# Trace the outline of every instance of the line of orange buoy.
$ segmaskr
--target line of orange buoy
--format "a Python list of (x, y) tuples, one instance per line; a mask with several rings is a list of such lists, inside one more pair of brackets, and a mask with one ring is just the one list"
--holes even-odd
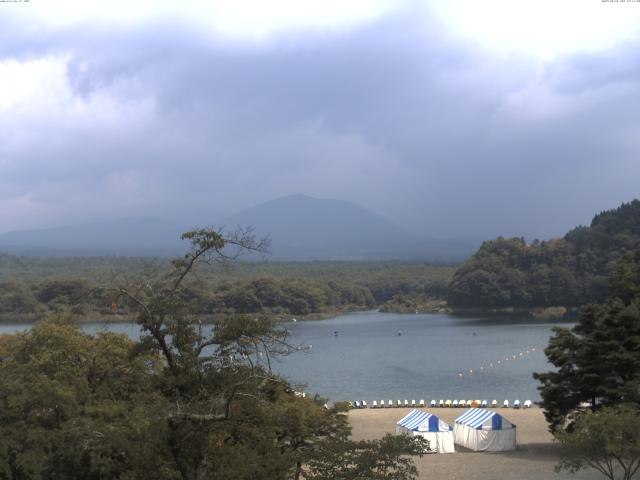
[(499, 359), (495, 361), (489, 362), (487, 366), (487, 364), (482, 364), (479, 368), (475, 369), (471, 368), (466, 371), (459, 371), (457, 375), (460, 379), (466, 375), (473, 375), (479, 373), (483, 373), (493, 368), (504, 365), (511, 361), (517, 360), (533, 353), (541, 351), (541, 349), (535, 347), (531, 347), (514, 355), (507, 356), (503, 359)]

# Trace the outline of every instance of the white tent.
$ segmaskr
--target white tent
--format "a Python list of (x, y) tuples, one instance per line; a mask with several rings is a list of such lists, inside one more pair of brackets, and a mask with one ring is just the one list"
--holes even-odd
[(428, 440), (431, 451), (439, 453), (454, 453), (454, 443), (453, 432), (451, 426), (441, 420), (436, 416), (427, 412), (419, 410), (412, 410), (410, 413), (397, 422), (396, 429), (396, 434), (407, 434), (415, 436), (421, 436)]
[(516, 426), (505, 419), (495, 411), (490, 411), (479, 408), (471, 408), (455, 420), (454, 431), (455, 443), (470, 449), (477, 451), (503, 451), (514, 450), (516, 447)]

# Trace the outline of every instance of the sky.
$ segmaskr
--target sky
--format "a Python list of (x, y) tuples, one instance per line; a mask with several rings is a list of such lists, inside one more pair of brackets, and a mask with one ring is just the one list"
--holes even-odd
[(403, 0), (300, 0), (123, 1), (30, 0), (0, 2), (0, 232), (125, 217), (193, 218), (205, 223), (277, 197), (298, 193), (355, 202), (415, 232), (435, 237), (492, 237), (500, 235), (546, 238), (563, 234), (573, 226), (588, 223), (594, 214), (640, 196), (640, 3), (593, 0)]

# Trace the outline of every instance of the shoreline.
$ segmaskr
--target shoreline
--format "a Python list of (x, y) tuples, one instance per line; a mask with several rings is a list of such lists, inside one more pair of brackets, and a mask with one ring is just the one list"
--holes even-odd
[(515, 315), (527, 316), (537, 320), (560, 321), (570, 321), (576, 318), (579, 313), (579, 307), (550, 306), (548, 307), (510, 307), (488, 308), (483, 307), (473, 308), (456, 308), (450, 307), (449, 314), (456, 316), (493, 316), (498, 317), (502, 316)]
[[(237, 315), (270, 315), (276, 322), (307, 321), (315, 321), (332, 319), (343, 315), (367, 312), (378, 312), (387, 314), (410, 315), (442, 315), (479, 317), (500, 317), (514, 315), (531, 317), (532, 319), (552, 322), (557, 321), (570, 321), (576, 318), (579, 309), (562, 307), (510, 308), (469, 308), (455, 309), (447, 306), (445, 302), (435, 302), (429, 306), (422, 305), (418, 308), (411, 307), (393, 308), (399, 305), (388, 305), (382, 304), (373, 308), (350, 305), (343, 308), (300, 315), (269, 312), (260, 312), (246, 313)], [(101, 322), (118, 324), (135, 322), (134, 315), (93, 312), (88, 314), (71, 314), (78, 317), (78, 324)], [(55, 315), (56, 312), (29, 314), (3, 312), (0, 316), (0, 325), (21, 324), (34, 324), (50, 315)], [(211, 324), (217, 319), (225, 316), (236, 315), (231, 313), (209, 313), (194, 316), (202, 320), (204, 324)]]

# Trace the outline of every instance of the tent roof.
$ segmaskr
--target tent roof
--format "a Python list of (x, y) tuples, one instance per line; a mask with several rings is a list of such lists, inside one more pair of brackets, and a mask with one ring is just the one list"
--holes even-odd
[(430, 413), (415, 409), (396, 423), (398, 425), (404, 427), (410, 430), (426, 432), (451, 431), (451, 427), (436, 416)]
[(516, 427), (508, 421), (495, 411), (491, 411), (479, 408), (472, 408), (467, 411), (456, 419), (454, 423), (458, 424), (465, 425), (471, 428), (487, 430), (499, 430)]

